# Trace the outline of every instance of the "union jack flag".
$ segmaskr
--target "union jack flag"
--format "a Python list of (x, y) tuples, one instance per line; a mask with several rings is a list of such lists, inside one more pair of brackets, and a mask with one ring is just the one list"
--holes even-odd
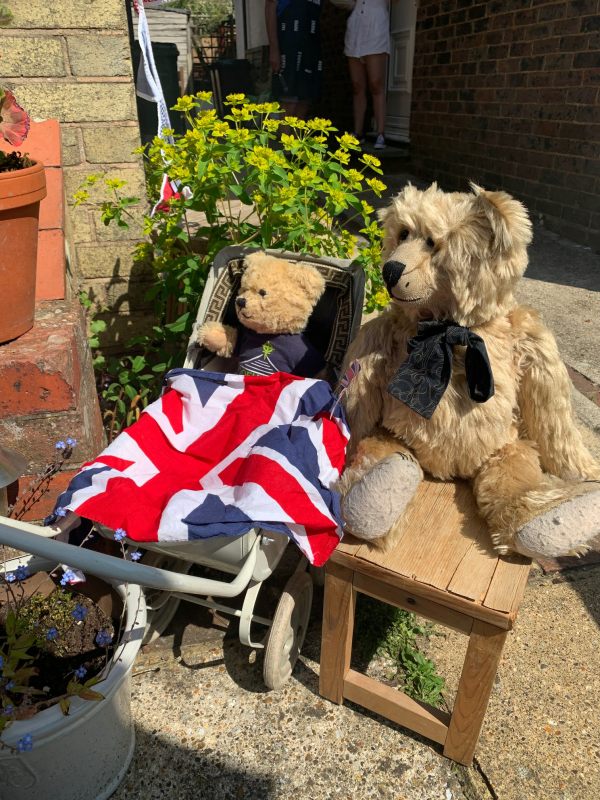
[(339, 496), (333, 488), (343, 469), (349, 432), (340, 406), (326, 381), (301, 378), (280, 371), (263, 377), (176, 369), (166, 375), (163, 396), (145, 409), (139, 420), (121, 434), (93, 461), (84, 465), (57, 502), (57, 506), (114, 529), (123, 528), (129, 538), (138, 541), (183, 541), (222, 535), (240, 535), (256, 527), (289, 535), (312, 564), (323, 565), (343, 536)]

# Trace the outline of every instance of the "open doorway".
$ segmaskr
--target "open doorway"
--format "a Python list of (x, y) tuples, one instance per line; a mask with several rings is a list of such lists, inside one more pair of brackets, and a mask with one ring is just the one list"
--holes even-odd
[(385, 134), (386, 140), (401, 142), (410, 142), (410, 118), (415, 30), (417, 11), (417, 0), (402, 0), (402, 2), (391, 2), (390, 24), (391, 32), (391, 50), (388, 67), (386, 116), (385, 125)]
[[(388, 66), (385, 136), (390, 143), (407, 143), (409, 139), (413, 60), (418, 0), (391, 0), (390, 20), (391, 50)], [(352, 95), (347, 60), (344, 54), (344, 35), (348, 12), (322, 0), (323, 5), (321, 16), (321, 30), (324, 70), (323, 98), (314, 108), (314, 114), (331, 118), (340, 130), (352, 130)], [(268, 45), (265, 23), (265, 0), (233, 0), (236, 31), (236, 54), (238, 59), (250, 59), (255, 70), (258, 62), (257, 53)], [(374, 128), (368, 116), (366, 128), (367, 132)], [(264, 61), (268, 73), (268, 57), (262, 56)], [(269, 81), (264, 79), (264, 88), (268, 90)]]

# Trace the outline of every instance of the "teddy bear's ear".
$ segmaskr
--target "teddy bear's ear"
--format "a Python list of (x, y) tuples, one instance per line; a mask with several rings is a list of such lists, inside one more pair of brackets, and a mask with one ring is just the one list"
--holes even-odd
[(325, 279), (318, 270), (314, 267), (306, 265), (297, 265), (294, 269), (294, 275), (298, 283), (313, 299), (313, 303), (316, 303), (324, 291), (325, 287)]
[(489, 227), (495, 249), (500, 253), (504, 253), (525, 248), (532, 240), (532, 229), (529, 217), (524, 205), (503, 191), (486, 191), (471, 181), (470, 185), (474, 194), (473, 201), (473, 211), (480, 222)]

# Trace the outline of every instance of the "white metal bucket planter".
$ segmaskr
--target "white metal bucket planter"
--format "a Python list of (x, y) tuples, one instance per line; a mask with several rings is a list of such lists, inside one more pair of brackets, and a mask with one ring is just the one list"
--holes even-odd
[[(30, 719), (12, 723), (3, 734), (2, 742), (13, 747), (25, 734), (31, 734), (34, 743), (31, 751), (19, 753), (0, 748), (0, 800), (103, 800), (112, 794), (123, 779), (133, 755), (135, 740), (131, 711), (131, 668), (141, 644), (146, 622), (146, 607), (141, 586), (113, 583), (125, 606), (124, 632), (113, 656), (107, 677), (94, 687), (105, 696), (103, 700), (91, 701), (72, 698), (69, 716), (63, 715), (58, 705), (45, 709)], [(39, 570), (45, 566), (38, 558), (35, 564)], [(28, 559), (18, 559), (19, 563), (33, 563)]]

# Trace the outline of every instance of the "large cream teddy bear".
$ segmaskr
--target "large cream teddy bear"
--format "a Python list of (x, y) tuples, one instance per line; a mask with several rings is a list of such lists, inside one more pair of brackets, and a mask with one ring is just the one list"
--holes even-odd
[(478, 507), (488, 524), (493, 543), (500, 553), (515, 551), (531, 556), (555, 556), (584, 552), (600, 533), (600, 467), (587, 450), (573, 419), (570, 382), (554, 338), (533, 309), (517, 305), (512, 292), (527, 266), (527, 247), (533, 235), (525, 206), (503, 192), (488, 192), (472, 184), (472, 193), (444, 193), (434, 184), (423, 192), (409, 184), (381, 215), (385, 232), (382, 274), (391, 299), (390, 307), (362, 327), (347, 356), (347, 366), (354, 361), (356, 374), (344, 394), (351, 434), (351, 459), (340, 484), (347, 530), (386, 549), (394, 545), (395, 524), (415, 493), (425, 471), (439, 479), (465, 478), (471, 481)]

